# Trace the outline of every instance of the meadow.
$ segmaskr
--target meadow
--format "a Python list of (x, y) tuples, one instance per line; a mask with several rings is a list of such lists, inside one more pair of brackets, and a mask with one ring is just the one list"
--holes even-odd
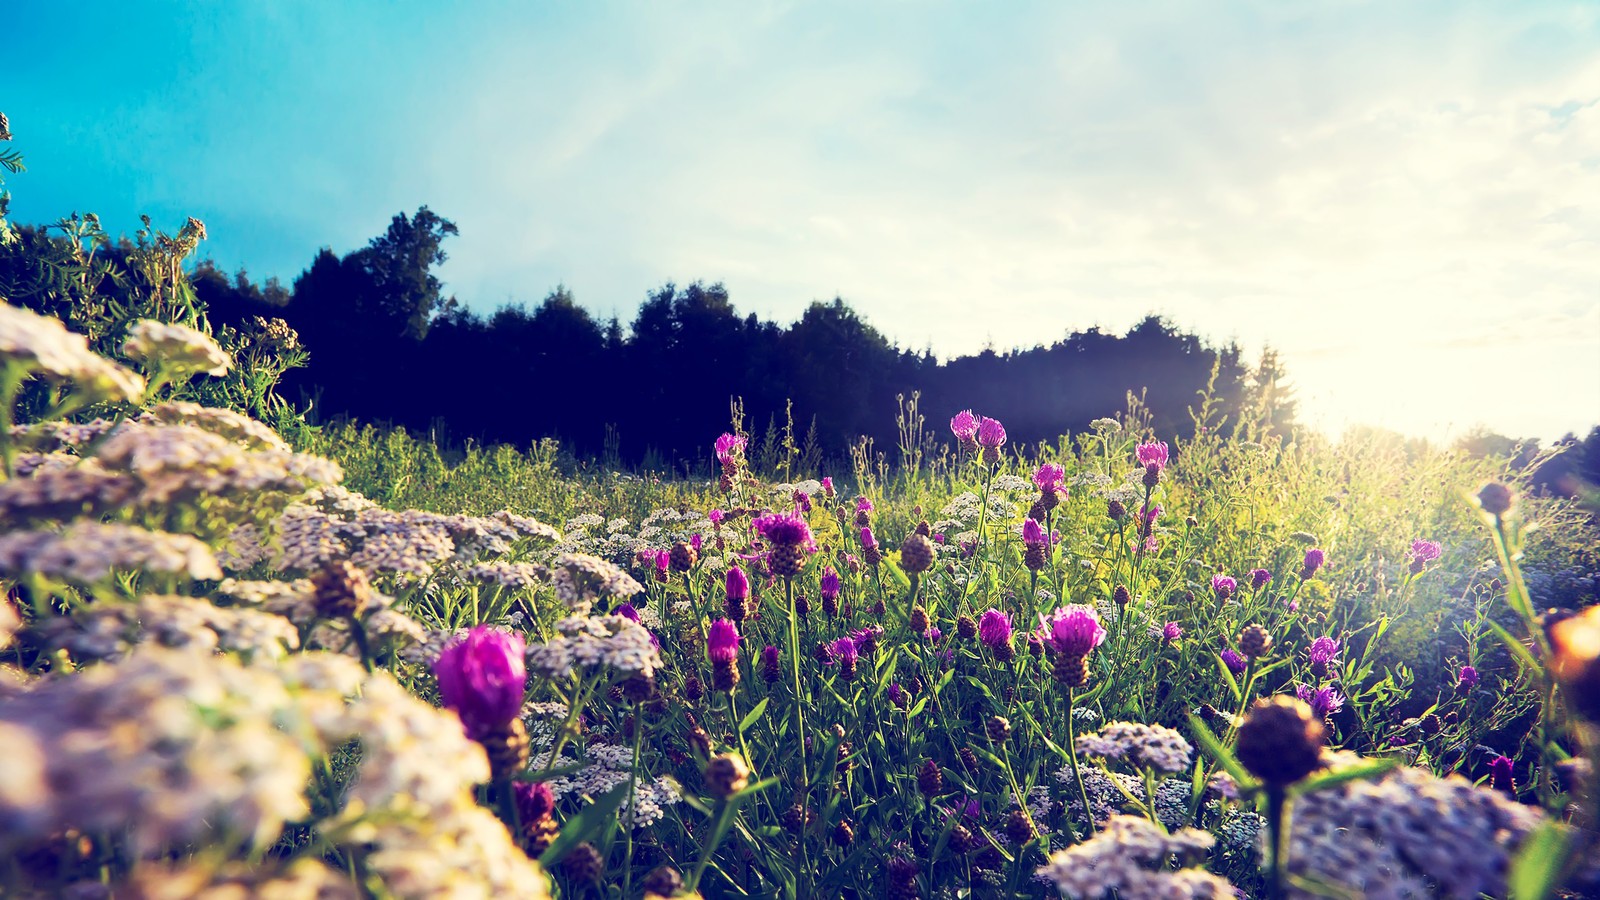
[(1056, 442), (1019, 446), (996, 418), (902, 401), (893, 456), (860, 449), (832, 463), (795, 445), (793, 426), (752, 435), (737, 401), (726, 433), (704, 435), (712, 467), (625, 471), (541, 441), (527, 448), (454, 446), (359, 422), (315, 423), (275, 393), (279, 377), (305, 360), (293, 329), (268, 319), (213, 331), (181, 265), (205, 231), (194, 221), (176, 236), (141, 231), (127, 303), (98, 300), (83, 259), (58, 294), (60, 317), (0, 304), (0, 580), (0, 887), (6, 896), (94, 898), (597, 897), (1548, 897), (1599, 893), (1594, 766), (1600, 747), (1600, 537), (1592, 508), (1526, 490), (1523, 466), (1380, 432), (1286, 438), (1265, 409), (1230, 417), (1200, 394), (1185, 439), (1156, 434), (1140, 398)]

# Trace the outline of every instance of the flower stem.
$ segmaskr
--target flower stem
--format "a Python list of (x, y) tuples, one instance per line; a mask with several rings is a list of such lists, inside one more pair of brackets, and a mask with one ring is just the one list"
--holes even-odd
[(1076, 690), (1069, 687), (1067, 711), (1068, 754), (1073, 776), (1078, 788), (1080, 802), (1082, 803), (1089, 836), (1096, 835), (1093, 810), (1089, 803), (1086, 788), (1081, 776), (1076, 748), (1074, 707)]

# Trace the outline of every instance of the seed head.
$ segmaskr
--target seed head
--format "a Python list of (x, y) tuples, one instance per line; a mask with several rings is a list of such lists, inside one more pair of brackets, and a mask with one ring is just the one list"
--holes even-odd
[(1307, 704), (1295, 698), (1280, 695), (1272, 698), (1259, 700), (1251, 708), (1237, 732), (1237, 756), (1246, 769), (1269, 786), (1284, 787), (1299, 781), (1320, 767), (1325, 733), (1322, 722)]

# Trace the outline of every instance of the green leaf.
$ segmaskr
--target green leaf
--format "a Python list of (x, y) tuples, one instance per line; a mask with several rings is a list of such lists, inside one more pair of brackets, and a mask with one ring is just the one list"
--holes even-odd
[(539, 860), (542, 865), (551, 866), (563, 856), (573, 846), (584, 841), (592, 841), (599, 837), (603, 829), (617, 825), (616, 811), (626, 799), (631, 785), (625, 781), (571, 818), (564, 824), (558, 836), (540, 856)]
[(739, 724), (739, 730), (741, 734), (747, 732), (761, 717), (767, 709), (770, 698), (764, 698), (746, 715), (745, 715)]
[(1382, 757), (1363, 760), (1361, 763), (1311, 776), (1294, 787), (1295, 793), (1300, 794), (1334, 787), (1354, 781), (1377, 777), (1399, 766), (1402, 761), (1395, 757)]
[(1196, 740), (1208, 754), (1216, 760), (1235, 780), (1241, 789), (1254, 784), (1254, 780), (1234, 756), (1211, 731), (1199, 717), (1191, 713), (1188, 717), (1191, 730)]
[(1540, 671), (1539, 665), (1524, 644), (1509, 633), (1505, 628), (1489, 618), (1486, 623), (1493, 632), (1507, 647), (1518, 660), (1522, 667), (1533, 674)]
[(1550, 896), (1572, 847), (1574, 833), (1572, 829), (1555, 821), (1545, 820), (1524, 842), (1512, 864), (1508, 879), (1508, 897), (1514, 900), (1538, 900)]

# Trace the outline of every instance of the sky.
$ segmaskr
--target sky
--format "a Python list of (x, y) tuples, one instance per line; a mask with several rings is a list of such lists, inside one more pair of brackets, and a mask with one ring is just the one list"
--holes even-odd
[(1600, 424), (1600, 0), (1577, 2), (910, 2), (355, 2), (11, 2), (0, 13), (7, 56), (0, 97), (30, 171), (8, 179), (14, 221), (37, 223), (94, 210), (113, 231), (136, 231), (141, 212), (173, 231), (191, 214), (209, 226), (203, 251), (225, 268), (292, 281), (321, 246), (348, 253), (383, 231), (393, 214), (426, 205), (460, 226), (440, 274), (451, 293), (478, 310), (538, 300), (562, 283), (599, 316), (631, 318), (647, 291), (667, 282), (723, 281), (739, 310), (789, 323), (811, 302), (840, 296), (900, 346), (951, 355), (1052, 343), (1076, 328), (1125, 329), (1152, 312), (1213, 341), (1279, 350), (1307, 420), (1333, 434), (1356, 422), (1447, 440), (1477, 426), (1545, 440)]

